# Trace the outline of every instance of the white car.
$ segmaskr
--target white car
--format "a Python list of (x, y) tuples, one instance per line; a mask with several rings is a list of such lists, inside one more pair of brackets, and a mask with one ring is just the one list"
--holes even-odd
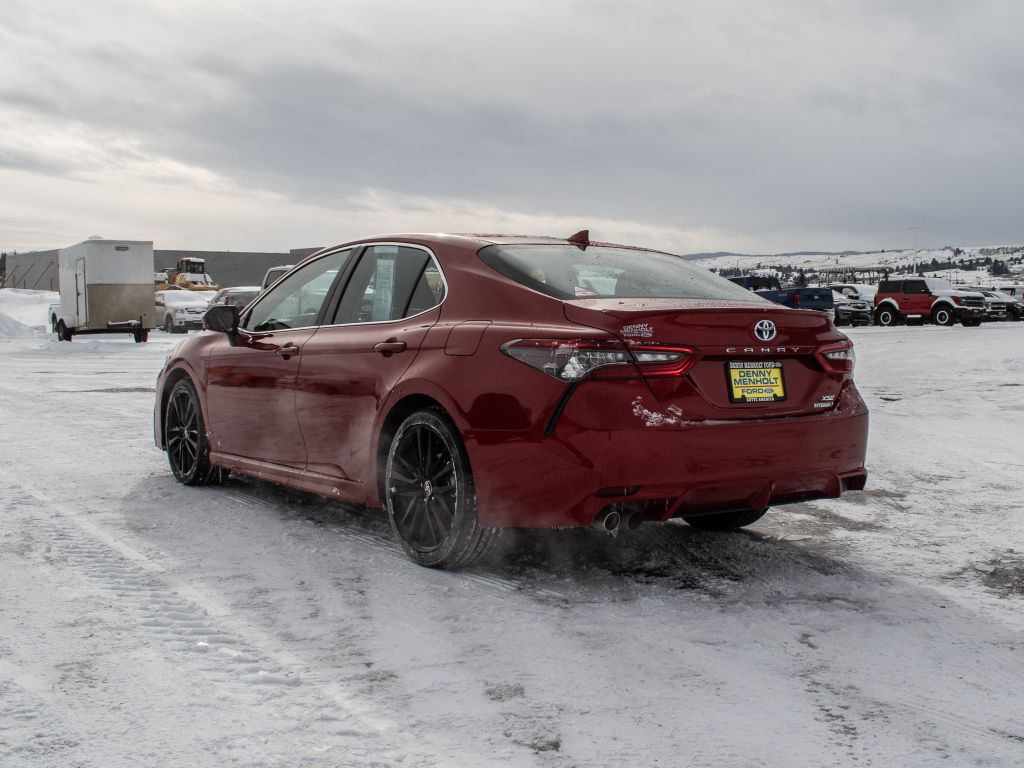
[(157, 324), (169, 333), (183, 333), (191, 329), (201, 329), (203, 316), (209, 306), (207, 292), (196, 292), (185, 290), (166, 290), (155, 292), (155, 304)]
[(870, 305), (873, 305), (875, 293), (877, 292), (877, 286), (862, 284), (844, 284), (835, 283), (828, 285), (832, 290), (841, 294), (849, 299), (865, 301)]

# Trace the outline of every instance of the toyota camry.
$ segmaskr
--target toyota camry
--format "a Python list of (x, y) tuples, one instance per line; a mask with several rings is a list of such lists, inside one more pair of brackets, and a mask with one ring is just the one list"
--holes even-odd
[(679, 518), (700, 529), (731, 530), (754, 523), (770, 506), (839, 495), (864, 488), (868, 412), (853, 382), (854, 348), (822, 312), (781, 307), (669, 253), (591, 241), (586, 230), (568, 238), (421, 234), (374, 237), (321, 250), (294, 268), (244, 308), (216, 304), (205, 313), (206, 330), (174, 347), (159, 377), (155, 408), (155, 438), (177, 480), (188, 485), (214, 484), (234, 472), (385, 511), (404, 550), (416, 563), (441, 568), (465, 566), (484, 554), (502, 528), (595, 526), (606, 531)]

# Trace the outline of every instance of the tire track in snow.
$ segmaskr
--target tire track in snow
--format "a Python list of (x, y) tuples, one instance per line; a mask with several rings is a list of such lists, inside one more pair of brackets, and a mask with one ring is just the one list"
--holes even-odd
[[(423, 742), (405, 733), (345, 690), (343, 683), (322, 679), (309, 667), (251, 626), (237, 627), (229, 612), (208, 596), (164, 571), (158, 564), (80, 514), (8, 479), (8, 487), (54, 516), (48, 521), (31, 520), (50, 543), (51, 555), (61, 560), (63, 571), (72, 570), (92, 586), (109, 595), (113, 606), (130, 614), (158, 642), (163, 654), (185, 677), (198, 676), (215, 686), (217, 700), (225, 707), (239, 706), (268, 732), (259, 735), (296, 761), (292, 765), (332, 765), (375, 766), (399, 764), (430, 765), (438, 763), (423, 750)], [(0, 667), (0, 690), (14, 690), (12, 712), (30, 720), (47, 719), (52, 708), (35, 699), (10, 668)], [(231, 751), (239, 747), (226, 736)]]
[(53, 707), (46, 694), (46, 686), (11, 660), (12, 653), (9, 648), (0, 645), (0, 765), (24, 765), (26, 761), (66, 754), (79, 744), (79, 738), (73, 734), (66, 723), (54, 715)]
[[(507, 593), (523, 593), (535, 596), (564, 600), (568, 599), (563, 593), (538, 586), (530, 581), (496, 575), (478, 566), (450, 572), (445, 574), (454, 581), (470, 581), (492, 589)], [(364, 543), (397, 562), (407, 559), (399, 544), (392, 536), (390, 528), (383, 532), (360, 530), (337, 524), (335, 516), (329, 529), (332, 533)], [(267, 500), (267, 494), (260, 494), (258, 488), (235, 486), (222, 494), (234, 502), (268, 513), (280, 515), (288, 505), (286, 501)], [(321, 518), (310, 518), (300, 511), (298, 515), (319, 525), (324, 524)], [(246, 486), (251, 481), (245, 480)]]

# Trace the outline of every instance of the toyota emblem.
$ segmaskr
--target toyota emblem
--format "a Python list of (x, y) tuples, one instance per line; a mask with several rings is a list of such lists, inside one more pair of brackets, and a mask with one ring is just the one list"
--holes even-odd
[(764, 342), (768, 342), (775, 338), (777, 331), (774, 322), (770, 320), (765, 319), (759, 321), (754, 325), (753, 334), (757, 340)]

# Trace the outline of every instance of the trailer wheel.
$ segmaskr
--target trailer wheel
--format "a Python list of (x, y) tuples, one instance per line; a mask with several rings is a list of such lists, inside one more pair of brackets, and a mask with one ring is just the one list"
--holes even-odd
[(70, 342), (72, 340), (73, 332), (64, 324), (63, 320), (58, 322), (57, 330), (58, 340)]

